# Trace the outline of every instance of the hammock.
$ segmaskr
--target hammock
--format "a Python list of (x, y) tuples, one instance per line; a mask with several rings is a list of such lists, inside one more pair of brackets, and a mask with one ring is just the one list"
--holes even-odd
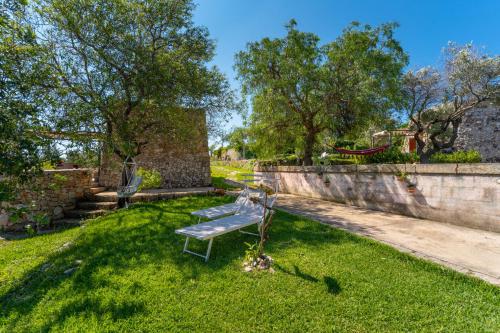
[(128, 199), (137, 192), (139, 187), (142, 182), (142, 178), (136, 174), (137, 169), (137, 165), (133, 158), (127, 157), (123, 164), (122, 171), (122, 178), (121, 185), (117, 189), (117, 194), (119, 199), (125, 199), (124, 202), (126, 209), (128, 206)]
[(365, 155), (363, 156), (371, 155), (385, 151), (386, 149), (390, 147), (390, 146), (391, 145), (387, 144), (386, 145), (378, 147), (368, 149), (360, 150), (351, 150), (340, 148), (338, 148), (334, 147), (334, 148), (337, 152), (341, 154), (354, 155)]

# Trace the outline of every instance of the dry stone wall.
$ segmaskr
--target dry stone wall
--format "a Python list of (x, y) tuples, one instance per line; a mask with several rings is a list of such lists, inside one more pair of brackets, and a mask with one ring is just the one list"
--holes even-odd
[[(280, 177), (280, 192), (323, 199), (355, 206), (400, 214), (486, 230), (500, 232), (500, 163), (485, 163), (480, 164), (374, 165), (351, 165), (323, 167), (256, 167), (255, 172)], [(395, 175), (399, 172), (407, 172), (409, 182), (416, 184), (415, 193), (410, 193), (406, 182), (402, 182)]]
[[(92, 179), (97, 170), (89, 169), (61, 169), (59, 170), (46, 170), (30, 184), (20, 191), (16, 199), (12, 204), (28, 206), (33, 208), (35, 212), (43, 212), (49, 215), (52, 220), (62, 218), (65, 210), (73, 209), (77, 201), (83, 198), (88, 193), (92, 183)], [(10, 225), (5, 211), (0, 213), (0, 225)]]
[[(208, 140), (204, 113), (198, 114), (193, 112), (190, 116), (191, 120), (182, 125), (192, 127), (187, 133), (178, 138), (174, 137), (168, 133), (157, 135), (150, 142), (135, 159), (139, 166), (147, 169), (159, 171), (162, 176), (162, 188), (183, 188), (209, 186), (211, 182), (210, 171), (210, 161), (208, 149)], [(116, 188), (120, 181), (120, 176), (122, 163), (118, 157), (112, 153), (103, 153), (99, 177), (99, 185), (111, 188)]]

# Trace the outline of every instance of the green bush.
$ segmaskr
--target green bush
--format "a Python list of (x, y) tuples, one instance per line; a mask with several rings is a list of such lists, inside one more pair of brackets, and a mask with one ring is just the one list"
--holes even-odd
[(211, 161), (211, 165), (218, 166), (227, 166), (235, 168), (253, 170), (254, 165), (257, 161), (253, 159), (249, 159), (247, 160), (235, 160), (231, 161), (217, 160), (213, 160)]
[(481, 154), (477, 151), (471, 150), (469, 151), (458, 151), (451, 153), (437, 153), (433, 154), (430, 158), (430, 163), (477, 163), (481, 162)]
[(419, 156), (415, 153), (402, 153), (399, 147), (391, 147), (383, 152), (368, 156), (363, 157), (363, 163), (368, 164), (397, 164), (414, 163), (419, 161)]
[[(383, 152), (368, 156), (352, 156), (344, 154), (332, 154), (325, 158), (313, 157), (314, 165), (341, 165), (364, 164), (375, 164), (379, 163), (392, 164), (397, 164), (414, 163), (419, 161), (419, 156), (415, 153), (405, 153), (401, 152), (399, 147), (392, 147)], [(295, 155), (286, 155), (284, 156), (277, 156), (276, 158), (267, 160), (259, 160), (258, 162), (259, 166), (289, 166), (300, 165), (300, 159)]]
[(53, 170), (55, 169), (55, 165), (51, 162), (50, 161), (47, 161), (43, 162), (41, 167), (43, 171), (44, 170)]
[(346, 157), (341, 157), (338, 155), (330, 155), (329, 157), (328, 155), (327, 161), (328, 165), (342, 165), (359, 164), (360, 160), (355, 157), (351, 157), (345, 158)]
[(162, 181), (160, 173), (156, 170), (150, 170), (140, 167), (137, 172), (137, 176), (138, 175), (142, 177), (142, 182), (140, 186), (139, 185), (139, 190), (157, 188), (161, 187), (161, 185)]
[(258, 160), (259, 167), (260, 166), (293, 166), (300, 165), (300, 159), (297, 155), (293, 154), (289, 154), (291, 155), (279, 155), (272, 159), (264, 160)]

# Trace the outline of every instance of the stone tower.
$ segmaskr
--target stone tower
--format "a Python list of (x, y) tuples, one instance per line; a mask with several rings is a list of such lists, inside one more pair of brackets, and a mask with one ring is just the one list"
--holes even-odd
[[(149, 170), (153, 169), (159, 171), (162, 176), (162, 188), (182, 188), (208, 186), (211, 182), (210, 171), (210, 161), (208, 149), (208, 141), (205, 114), (203, 111), (195, 111), (191, 110), (189, 114), (190, 119), (183, 123), (182, 126), (193, 126), (189, 130), (189, 134), (180, 139), (171, 134), (176, 131), (170, 130), (163, 134), (157, 134), (154, 139), (143, 148), (142, 153), (135, 158), (138, 166)], [(111, 188), (116, 188), (120, 181), (122, 164), (121, 160), (115, 155), (111, 153), (103, 153), (99, 175), (99, 185)]]
[(490, 103), (486, 103), (480, 105), (466, 113), (463, 118), (458, 131), (458, 137), (455, 143), (456, 148), (460, 150), (476, 150), (481, 154), (483, 162), (500, 162), (500, 104)]

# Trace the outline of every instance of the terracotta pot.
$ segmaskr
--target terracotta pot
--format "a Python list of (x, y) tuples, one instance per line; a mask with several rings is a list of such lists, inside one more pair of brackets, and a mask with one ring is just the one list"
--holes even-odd
[(218, 189), (220, 188), (214, 190), (214, 194), (222, 196), (225, 195), (225, 190), (223, 189)]
[(415, 193), (416, 192), (416, 188), (414, 187), (410, 187), (406, 190), (410, 193)]

